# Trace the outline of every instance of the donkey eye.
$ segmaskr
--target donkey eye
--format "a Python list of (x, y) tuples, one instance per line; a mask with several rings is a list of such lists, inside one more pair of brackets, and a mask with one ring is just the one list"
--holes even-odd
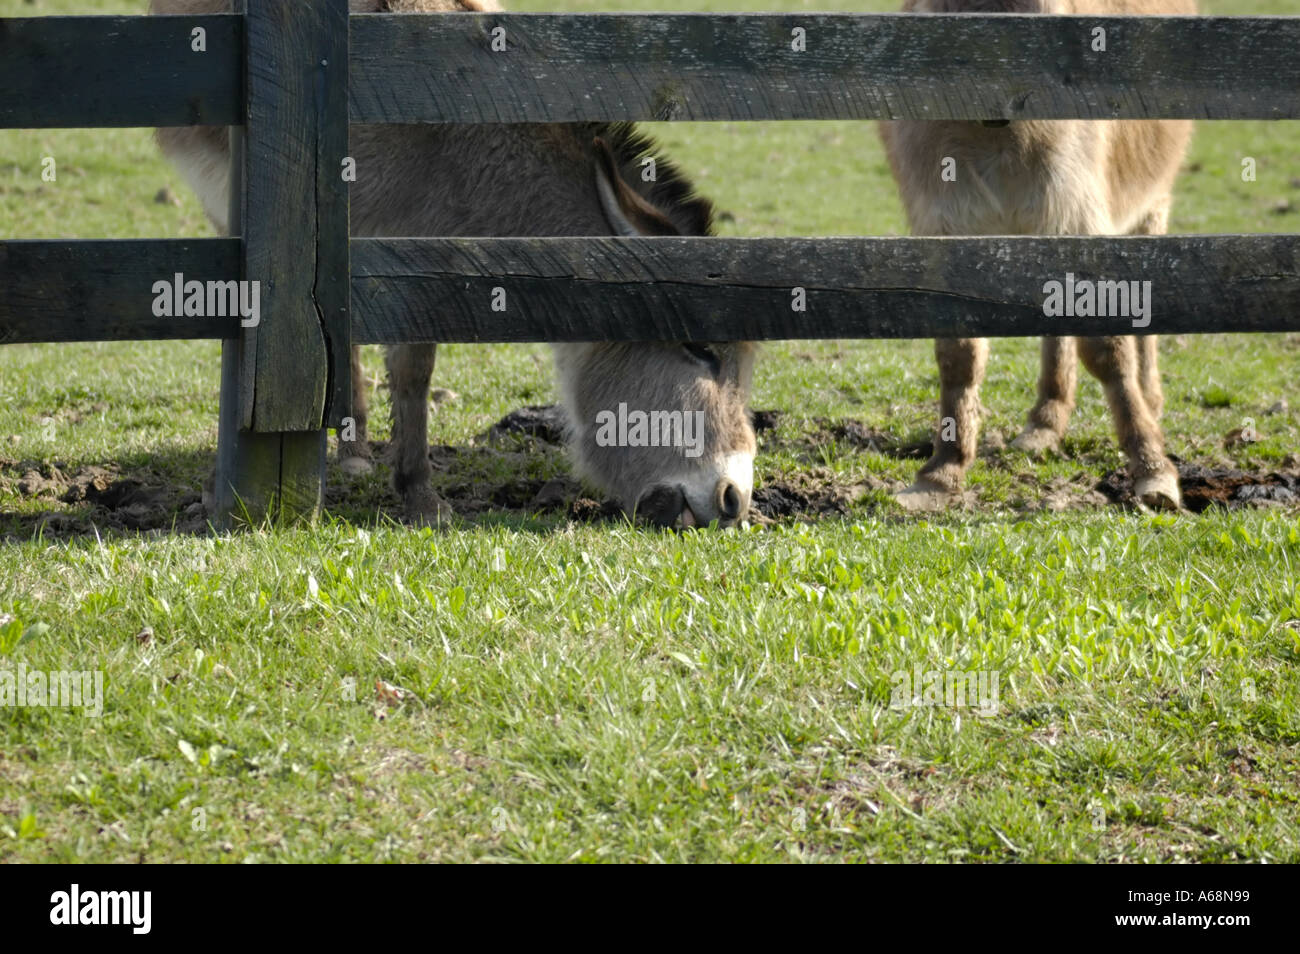
[(716, 353), (706, 345), (695, 343), (684, 343), (682, 348), (696, 360), (708, 366), (715, 375), (721, 371), (721, 363)]

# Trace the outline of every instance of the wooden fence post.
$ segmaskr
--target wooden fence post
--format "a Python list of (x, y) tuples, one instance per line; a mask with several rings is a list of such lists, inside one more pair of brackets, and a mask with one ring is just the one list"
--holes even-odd
[(245, 282), (257, 283), (260, 313), (256, 324), (246, 319), (239, 339), (224, 341), (214, 521), (220, 528), (244, 521), (311, 519), (318, 513), (323, 497), (326, 427), (340, 427), (350, 412), (348, 200), (341, 169), (348, 145), (348, 0), (233, 0), (235, 9), (244, 11), (245, 125), (231, 130), (231, 234), (242, 234), (242, 277)]

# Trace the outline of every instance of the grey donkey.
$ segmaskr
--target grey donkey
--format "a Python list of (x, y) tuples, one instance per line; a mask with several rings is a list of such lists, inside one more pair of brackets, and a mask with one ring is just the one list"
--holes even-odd
[[(711, 231), (712, 208), (667, 161), (657, 158), (655, 182), (642, 181), (640, 160), (654, 145), (628, 124), (472, 125), (468, 126), (352, 126), (349, 151), (356, 162), (357, 178), (350, 188), (351, 229), (354, 236), (495, 236), (706, 235)], [(756, 443), (747, 408), (755, 353), (752, 343), (631, 342), (554, 344), (559, 389), (568, 422), (570, 452), (579, 474), (621, 502), (625, 510), (661, 526), (732, 525), (744, 519), (750, 504)], [(446, 519), (453, 511), (432, 489), (428, 445), (428, 392), (435, 361), (435, 344), (390, 346), (386, 356), (393, 410), (393, 481), (409, 520), (428, 523)], [(193, 187), (218, 231), (228, 231), (228, 133), (217, 126), (158, 129), (161, 149)], [(359, 348), (352, 354), (354, 441), (339, 441), (340, 465), (351, 475), (371, 470)], [(494, 11), (500, 8), (487, 0), (350, 0), (352, 13)], [(151, 0), (152, 14), (213, 14), (228, 9), (228, 0)], [(637, 411), (652, 418), (656, 434), (606, 426), (612, 415), (634, 418)]]

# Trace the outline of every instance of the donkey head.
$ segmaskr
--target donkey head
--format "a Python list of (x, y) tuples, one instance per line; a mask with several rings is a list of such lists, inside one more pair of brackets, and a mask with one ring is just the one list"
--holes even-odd
[(627, 513), (662, 526), (703, 526), (715, 521), (725, 527), (741, 521), (749, 509), (756, 443), (747, 408), (755, 347), (747, 342), (718, 344), (642, 342), (559, 345), (555, 350), (570, 428), (570, 447), (579, 473), (618, 499)]
[[(750, 505), (756, 444), (747, 409), (756, 347), (750, 343), (634, 342), (556, 345), (560, 389), (569, 420), (571, 451), (580, 474), (617, 498), (627, 513), (662, 526), (734, 525), (744, 518)], [(675, 235), (707, 232), (708, 205), (694, 199), (705, 210), (702, 222), (673, 207), (672, 188), (645, 197), (627, 184), (607, 143), (598, 138), (596, 185), (605, 219), (618, 235)], [(667, 181), (661, 165), (661, 183)]]

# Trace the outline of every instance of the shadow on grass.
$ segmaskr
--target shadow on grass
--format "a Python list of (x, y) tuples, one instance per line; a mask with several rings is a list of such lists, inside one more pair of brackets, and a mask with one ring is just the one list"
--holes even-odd
[[(215, 449), (173, 443), (105, 462), (70, 458), (0, 459), (0, 542), (167, 535), (197, 535), (214, 533), (205, 504), (213, 477)], [(447, 528), (498, 527), (517, 532), (552, 533), (576, 523), (628, 524), (617, 504), (595, 498), (569, 476), (564, 450), (551, 440), (528, 433), (511, 433), (463, 446), (435, 445), (429, 451), (433, 489), (454, 506), (458, 516)], [(850, 485), (828, 467), (809, 467), (770, 477), (756, 488), (750, 520), (761, 524), (870, 517), (907, 520), (892, 502), (892, 485), (870, 475)], [(1300, 472), (1250, 472), (1178, 462), (1187, 509), (1198, 513), (1210, 507), (1238, 508), (1266, 506), (1292, 510), (1300, 506)], [(372, 442), (373, 472), (356, 478), (345, 477), (330, 455), (323, 518), (368, 528), (403, 524), (402, 502), (390, 487), (386, 443)], [(1037, 483), (1035, 500), (1007, 512), (1007, 506), (968, 498), (946, 515), (954, 518), (1021, 516), (1027, 512), (1134, 507), (1130, 484), (1123, 470), (1115, 470), (1098, 481), (1084, 474)], [(873, 441), (864, 441), (862, 451), (876, 450)], [(941, 520), (945, 515), (931, 514), (922, 519)]]
[[(214, 477), (215, 449), (172, 443), (148, 453), (129, 454), (110, 460), (56, 456), (18, 459), (0, 456), (0, 542), (15, 543), (36, 540), (98, 539), (163, 534), (189, 535), (214, 533), (206, 507)], [(622, 519), (617, 507), (585, 496), (581, 487), (567, 475), (567, 463), (561, 450), (531, 436), (511, 436), (484, 446), (433, 446), (430, 451), (434, 488), (454, 505), (459, 517), (449, 527), (483, 525), (546, 533), (562, 528), (569, 522)], [(402, 524), (402, 502), (390, 487), (385, 442), (373, 442), (373, 473), (350, 479), (337, 467), (333, 454), (328, 461), (323, 516), (364, 527)]]

